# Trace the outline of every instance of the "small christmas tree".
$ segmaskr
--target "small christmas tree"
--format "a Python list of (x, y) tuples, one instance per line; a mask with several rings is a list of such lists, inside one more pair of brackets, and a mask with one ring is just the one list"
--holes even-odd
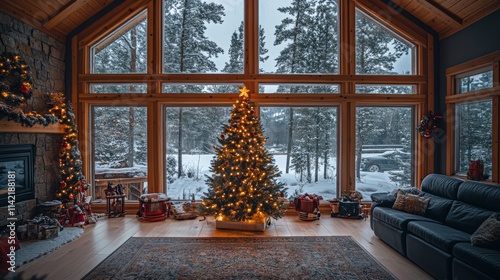
[(71, 106), (66, 105), (64, 95), (61, 93), (51, 93), (49, 97), (48, 97), (53, 106), (49, 111), (52, 115), (59, 117), (59, 121), (65, 128), (65, 134), (62, 141), (60, 149), (59, 160), (60, 175), (61, 179), (59, 189), (56, 195), (65, 205), (68, 202), (73, 202), (77, 205), (86, 201), (85, 193), (89, 186), (87, 183), (82, 171), (82, 165), (81, 154), (78, 145), (78, 133), (75, 122), (75, 115), (73, 114)]
[(255, 112), (255, 104), (249, 100), (247, 88), (243, 87), (240, 91), (239, 99), (234, 104), (228, 124), (223, 126), (223, 132), (218, 139), (219, 145), (214, 147), (216, 155), (212, 161), (210, 170), (214, 175), (208, 176), (206, 182), (209, 187), (200, 205), (201, 212), (207, 215), (215, 215), (218, 221), (230, 221), (263, 222), (269, 217), (277, 219), (283, 216), (285, 209), (282, 202), (279, 198), (284, 192), (284, 183), (277, 181), (281, 174), (274, 162), (273, 157), (269, 154), (264, 146), (266, 139), (263, 135), (261, 123)]

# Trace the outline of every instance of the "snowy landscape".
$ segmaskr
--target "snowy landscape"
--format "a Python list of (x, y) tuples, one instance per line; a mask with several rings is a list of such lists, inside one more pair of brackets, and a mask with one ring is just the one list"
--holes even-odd
[[(174, 200), (190, 200), (194, 194), (195, 200), (200, 200), (209, 187), (205, 184), (206, 175), (211, 176), (209, 169), (213, 154), (183, 154), (183, 162), (186, 170), (193, 170), (194, 172), (188, 176), (176, 178), (174, 182), (167, 184), (167, 195)], [(337, 191), (336, 160), (333, 158), (331, 162), (333, 166), (330, 169), (330, 179), (324, 179), (320, 178), (317, 182), (308, 183), (299, 181), (299, 177), (292, 169), (288, 175), (284, 173), (286, 162), (286, 155), (273, 155), (276, 164), (282, 173), (280, 179), (281, 181), (286, 183), (286, 196), (288, 199), (293, 198), (295, 194), (310, 193), (322, 196), (325, 201), (337, 197)], [(361, 180), (356, 182), (356, 188), (363, 196), (364, 200), (370, 200), (370, 194), (376, 192), (389, 192), (399, 187), (396, 183), (391, 181), (389, 171), (381, 172), (369, 172), (361, 171)], [(96, 169), (96, 173), (121, 173), (128, 174), (133, 173), (137, 176), (146, 176), (147, 172), (147, 167), (143, 165), (136, 166), (133, 168), (111, 168), (105, 165), (99, 165)], [(144, 192), (147, 192), (147, 184), (146, 182)]]

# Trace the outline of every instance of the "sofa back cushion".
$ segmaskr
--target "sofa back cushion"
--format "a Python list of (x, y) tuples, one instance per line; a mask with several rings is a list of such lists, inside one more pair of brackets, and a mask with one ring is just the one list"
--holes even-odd
[(425, 193), (424, 197), (429, 199), (429, 201), (425, 215), (427, 217), (440, 222), (445, 223), (446, 218), (451, 207), (453, 203), (453, 200), (434, 195), (429, 193)]
[(454, 201), (444, 223), (456, 229), (472, 234), (479, 228), (484, 221), (493, 214), (493, 212), (483, 208), (478, 207), (459, 201)]
[(454, 200), (457, 199), (457, 194), (459, 187), (464, 181), (460, 179), (444, 175), (438, 174), (428, 174), (423, 180), (421, 186), (421, 190), (424, 192), (434, 194), (434, 195)]
[(468, 204), (476, 206), (500, 213), (500, 186), (481, 182), (473, 181), (467, 181), (459, 186), (457, 195), (457, 199)]

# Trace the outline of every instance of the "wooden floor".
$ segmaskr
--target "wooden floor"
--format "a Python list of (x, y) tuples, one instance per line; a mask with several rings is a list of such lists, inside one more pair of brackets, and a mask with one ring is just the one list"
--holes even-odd
[(335, 236), (344, 235), (354, 237), (360, 245), (364, 248), (399, 279), (433, 279), (429, 275), (394, 250), (375, 236), (370, 228), (369, 219), (363, 220), (355, 220), (334, 218), (324, 215), (317, 221), (301, 221), (294, 213), (287, 213), (284, 218), (277, 221), (273, 220), (271, 226), (264, 232), (249, 232), (215, 229), (215, 223), (213, 218), (208, 218), (204, 222), (198, 219), (178, 221), (170, 218), (160, 222), (143, 222), (132, 216), (128, 216), (121, 218), (100, 218), (97, 224), (87, 225), (83, 234), (80, 238), (67, 244), (53, 252), (24, 265), (17, 269), (16, 273), (23, 272), (23, 278), (27, 279), (34, 275), (47, 275), (47, 280), (77, 279), (81, 278), (114, 251), (131, 236), (140, 237), (221, 237), (276, 236)]

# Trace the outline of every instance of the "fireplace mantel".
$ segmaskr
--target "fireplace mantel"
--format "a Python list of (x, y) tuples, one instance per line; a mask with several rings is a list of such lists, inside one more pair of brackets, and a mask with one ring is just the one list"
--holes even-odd
[(58, 123), (45, 126), (37, 124), (32, 127), (23, 126), (19, 123), (13, 121), (9, 121), (3, 118), (0, 122), (0, 133), (40, 133), (61, 134), (65, 134), (64, 126)]

